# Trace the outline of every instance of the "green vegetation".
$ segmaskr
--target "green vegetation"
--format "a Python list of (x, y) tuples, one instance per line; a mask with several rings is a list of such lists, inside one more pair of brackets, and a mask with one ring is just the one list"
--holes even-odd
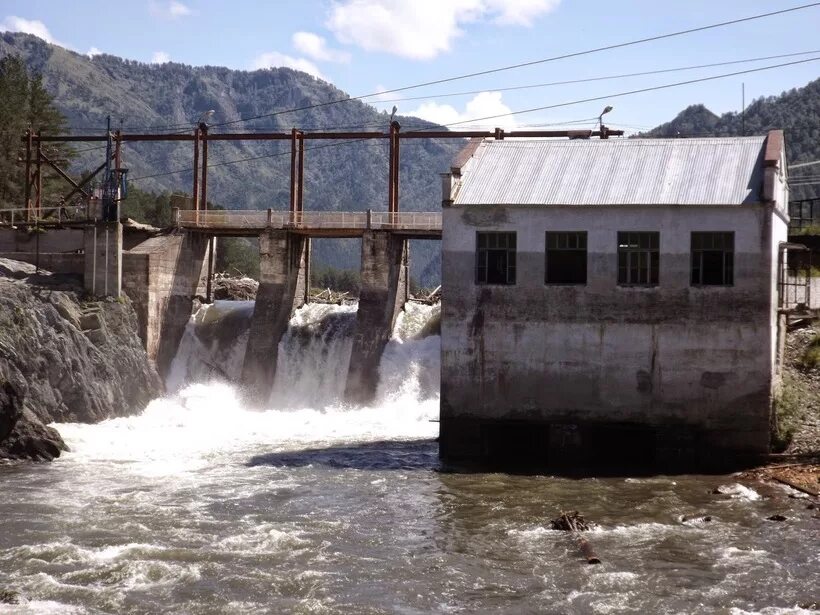
[[(689, 106), (670, 122), (657, 127), (642, 136), (657, 137), (720, 136), (735, 136), (743, 134), (744, 123), (746, 135), (762, 135), (771, 129), (784, 129), (788, 160), (790, 164), (820, 159), (820, 78), (802, 87), (783, 92), (779, 95), (758, 98), (748, 105), (744, 119), (739, 112), (729, 112), (719, 116), (710, 111), (703, 104)], [(793, 187), (791, 191), (791, 199), (820, 197), (820, 185)], [(813, 173), (811, 166), (803, 169), (796, 169), (790, 174), (792, 179)]]
[(787, 371), (784, 374), (780, 389), (774, 401), (774, 423), (772, 431), (772, 448), (774, 452), (783, 452), (790, 444), (799, 421), (803, 416), (807, 397), (813, 394), (807, 384)]
[[(195, 67), (174, 63), (146, 64), (103, 54), (92, 58), (46, 43), (28, 34), (0, 32), (0, 56), (19, 54), (31, 71), (43, 74), (43, 86), (56, 97), (55, 103), (72, 127), (78, 127), (80, 132), (103, 129), (109, 113), (116, 129), (122, 120), (122, 132), (192, 130), (200, 115), (213, 108), (213, 124), (346, 98), (348, 94), (303, 72), (283, 68), (243, 71), (211, 66)], [(386, 210), (387, 202), (388, 149), (386, 141), (328, 142), (323, 145), (340, 145), (315, 149), (309, 143), (305, 161), (305, 208), (312, 211)], [(227, 209), (287, 209), (290, 180), (289, 142), (225, 142), (212, 145), (209, 154), (210, 167), (208, 179), (209, 196)], [(415, 140), (402, 145), (400, 206), (404, 211), (438, 210), (440, 206), (440, 172), (446, 171), (463, 143), (458, 140)], [(132, 143), (125, 146), (122, 156), (132, 185), (147, 193), (166, 194), (192, 191), (192, 145), (188, 143)], [(390, 116), (356, 99), (348, 103), (329, 105), (295, 113), (278, 114), (231, 126), (235, 130), (290, 132), (291, 128), (351, 130), (387, 130)], [(355, 242), (326, 242), (315, 249), (316, 260), (342, 268), (358, 269), (359, 245)], [(427, 286), (438, 285), (438, 244), (429, 243), (413, 253), (414, 274)], [(73, 170), (94, 169), (104, 161), (103, 150), (80, 148)], [(400, 115), (399, 120), (404, 130), (434, 126), (428, 122)], [(255, 159), (239, 164), (223, 163), (246, 158)]]
[(806, 370), (813, 369), (820, 366), (820, 336), (815, 336), (803, 351), (799, 359), (799, 366)]
[(225, 237), (218, 240), (217, 247), (216, 270), (234, 276), (245, 276), (255, 279), (259, 279), (260, 261), (258, 240), (238, 237)]
[(353, 295), (358, 295), (360, 287), (360, 275), (358, 271), (349, 270), (336, 268), (331, 266), (313, 266), (311, 270), (311, 288), (328, 289), (340, 292), (347, 292)]
[[(23, 59), (16, 55), (7, 55), (0, 59), (0, 208), (20, 208), (25, 206), (25, 173), (18, 161), (21, 156), (25, 157), (25, 146), (21, 139), (25, 131), (30, 128), (34, 132), (52, 133), (61, 132), (65, 125), (65, 120), (55, 106), (52, 98), (45, 88), (40, 75), (28, 69)], [(60, 189), (65, 187), (64, 183), (48, 165), (43, 165), (43, 175), (44, 205), (58, 203)], [(65, 167), (73, 156), (72, 150), (64, 145), (48, 144), (43, 147), (43, 154), (60, 166)]]

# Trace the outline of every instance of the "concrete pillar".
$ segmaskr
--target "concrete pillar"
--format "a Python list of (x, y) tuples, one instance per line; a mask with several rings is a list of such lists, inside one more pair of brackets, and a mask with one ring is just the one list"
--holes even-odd
[(306, 277), (309, 260), (309, 241), (305, 237), (283, 230), (270, 230), (260, 236), (260, 279), (243, 367), (242, 382), (246, 389), (248, 400), (258, 404), (266, 403), (272, 390), (278, 355), (278, 345), (287, 328), (292, 312), (304, 304), (309, 283)]
[(122, 258), (123, 236), (122, 225), (118, 222), (99, 222), (88, 226), (84, 229), (84, 251), (85, 255), (84, 274), (84, 286), (86, 291), (94, 296), (108, 296), (119, 297), (122, 287)]
[(378, 368), (383, 350), (390, 338), (398, 315), (408, 298), (408, 241), (387, 231), (366, 231), (362, 238), (360, 294), (356, 325), (344, 399), (349, 403), (366, 404), (373, 400), (378, 384)]

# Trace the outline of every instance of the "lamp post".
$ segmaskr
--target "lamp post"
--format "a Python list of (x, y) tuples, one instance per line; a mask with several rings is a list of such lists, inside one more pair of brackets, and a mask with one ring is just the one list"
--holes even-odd
[(602, 117), (613, 110), (612, 106), (607, 105), (600, 114), (598, 118), (599, 129), (601, 133), (601, 138), (608, 138), (607, 129), (602, 123)]

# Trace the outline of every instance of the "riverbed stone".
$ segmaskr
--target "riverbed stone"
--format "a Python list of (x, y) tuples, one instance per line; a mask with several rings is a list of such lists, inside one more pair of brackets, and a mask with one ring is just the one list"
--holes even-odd
[(0, 265), (0, 384), (9, 382), (16, 392), (5, 392), (5, 399), (17, 398), (15, 405), (0, 398), (0, 437), (0, 457), (47, 459), (57, 456), (64, 445), (55, 429), (46, 426), (53, 422), (78, 422), (91, 423), (114, 417), (131, 415), (141, 411), (148, 402), (161, 394), (163, 386), (138, 337), (136, 315), (128, 298), (86, 301), (81, 287), (65, 287), (65, 279), (42, 272), (35, 274), (22, 264), (17, 265), (12, 261), (2, 261)]

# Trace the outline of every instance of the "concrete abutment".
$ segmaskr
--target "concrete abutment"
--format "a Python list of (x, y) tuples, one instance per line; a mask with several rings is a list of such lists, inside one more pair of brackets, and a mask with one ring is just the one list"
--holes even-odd
[(249, 400), (258, 404), (264, 404), (271, 395), (278, 356), (278, 345), (287, 328), (293, 312), (306, 303), (309, 287), (310, 238), (282, 230), (271, 230), (260, 236), (260, 279), (242, 372), (242, 383), (246, 388), (246, 394)]
[(384, 231), (366, 231), (362, 236), (360, 296), (345, 394), (345, 401), (356, 404), (367, 404), (373, 400), (378, 384), (378, 369), (382, 353), (391, 336), (398, 315), (408, 298), (408, 242), (406, 238)]

